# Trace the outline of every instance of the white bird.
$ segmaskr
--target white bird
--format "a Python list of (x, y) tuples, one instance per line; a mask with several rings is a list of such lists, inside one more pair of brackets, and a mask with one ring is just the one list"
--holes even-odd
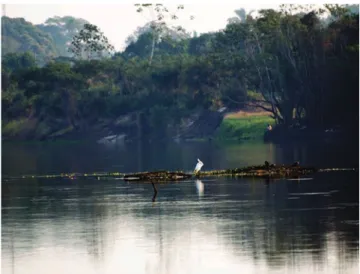
[(199, 172), (204, 164), (203, 163), (200, 159), (196, 159), (198, 160), (198, 164), (197, 162), (194, 172), (196, 174)]

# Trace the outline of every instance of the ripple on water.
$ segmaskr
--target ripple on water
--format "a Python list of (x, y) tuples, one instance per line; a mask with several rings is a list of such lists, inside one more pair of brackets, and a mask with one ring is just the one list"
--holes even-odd
[(322, 192), (304, 192), (300, 193), (302, 192), (296, 193), (290, 193), (287, 195), (296, 196), (306, 196), (323, 195), (331, 195), (331, 194), (339, 192), (339, 190), (330, 190), (332, 191)]
[(343, 221), (341, 222), (343, 223), (351, 225), (355, 225), (358, 226), (359, 224), (359, 220), (345, 220)]
[(345, 209), (345, 207), (341, 207), (331, 206), (330, 207), (314, 208), (316, 207), (310, 208), (305, 208), (289, 209), (282, 209), (281, 211), (310, 211), (327, 210), (340, 210)]

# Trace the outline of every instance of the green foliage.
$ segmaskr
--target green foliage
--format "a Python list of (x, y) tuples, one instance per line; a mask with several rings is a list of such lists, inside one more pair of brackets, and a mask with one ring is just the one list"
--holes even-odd
[[(179, 17), (179, 12), (184, 9), (184, 5), (178, 5), (175, 12), (170, 12), (168, 8), (162, 4), (135, 4), (136, 10), (139, 13), (143, 14), (147, 10), (152, 17), (148, 19), (149, 23), (145, 26), (149, 30), (144, 30), (151, 33), (151, 44), (146, 46), (150, 46), (149, 63), (151, 67), (156, 45), (166, 37), (168, 41), (175, 40), (180, 37), (180, 39), (186, 37), (186, 33), (184, 29), (180, 26), (175, 26), (171, 28), (168, 26), (170, 21), (176, 21)], [(194, 16), (190, 16), (190, 20), (194, 20)], [(134, 38), (129, 40), (133, 40), (134, 44)], [(143, 30), (142, 33), (146, 33)]]
[(18, 89), (17, 85), (13, 83), (6, 87), (6, 88), (2, 93), (2, 105), (3, 113), (2, 111), (3, 119), (4, 120), (10, 120), (25, 116), (27, 114), (28, 110), (28, 106), (27, 99), (25, 95), (23, 90)]
[[(118, 52), (110, 58), (107, 52), (113, 50), (106, 38), (96, 26), (86, 24), (73, 39), (73, 52), (79, 57), (85, 55), (85, 60), (64, 57), (55, 59), (41, 67), (34, 67), (34, 48), (30, 53), (14, 53), (3, 56), (2, 86), (3, 123), (33, 118), (40, 121), (43, 128), (40, 132), (60, 132), (65, 128), (79, 129), (84, 125), (91, 125), (100, 119), (115, 119), (122, 115), (137, 112), (143, 112), (150, 128), (164, 133), (170, 128), (175, 128), (194, 112), (203, 109), (216, 110), (223, 106), (235, 109), (248, 105), (257, 106), (272, 113), (276, 123), (290, 126), (297, 124), (316, 127), (343, 126), (351, 125), (358, 112), (359, 42), (358, 16), (336, 7), (332, 12), (336, 16), (326, 25), (319, 16), (322, 11), (301, 7), (284, 5), (280, 11), (260, 10), (260, 18), (253, 18), (242, 11), (238, 13), (240, 20), (228, 24), (224, 30), (193, 37), (184, 36), (177, 39), (175, 30), (172, 37), (164, 34), (167, 28), (162, 27), (161, 36), (150, 27), (136, 32), (124, 52)], [(238, 120), (225, 120), (220, 130), (220, 135), (254, 138), (250, 133), (262, 134), (265, 126), (270, 120), (250, 117)], [(66, 17), (49, 19), (45, 25), (62, 28), (63, 21), (67, 29), (79, 30), (81, 22)], [(144, 9), (159, 7), (162, 12), (165, 6), (138, 5)], [(18, 40), (7, 39), (15, 47)], [(149, 55), (153, 56), (149, 66)]]
[(39, 64), (43, 64), (49, 61), (52, 57), (58, 56), (58, 52), (55, 46), (51, 36), (47, 33), (38, 28), (34, 25), (26, 21), (22, 18), (10, 18), (3, 15), (1, 19), (2, 21), (2, 56), (3, 56), (9, 53), (18, 53), (31, 52), (34, 56), (36, 60)]
[(37, 66), (36, 65), (36, 61), (34, 56), (29, 52), (26, 52), (22, 53), (9, 53), (2, 57), (2, 69), (8, 72), (12, 72), (13, 71), (26, 69)]
[(100, 30), (97, 26), (90, 24), (84, 24), (83, 29), (82, 28), (78, 34), (74, 36), (70, 46), (69, 51), (79, 58), (84, 58), (91, 59), (95, 57), (99, 58), (108, 56), (114, 51), (114, 47), (110, 44), (107, 37)]
[(2, 128), (2, 134), (5, 134), (3, 135), (13, 137), (16, 136), (19, 132), (23, 131), (24, 127), (26, 127), (27, 123), (27, 120), (23, 118), (22, 119), (16, 120), (12, 120), (7, 123), (3, 123)]
[(71, 56), (68, 51), (68, 48), (72, 41), (74, 36), (82, 29), (85, 24), (89, 24), (89, 22), (83, 19), (79, 18), (75, 18), (71, 16), (66, 16), (62, 17), (57, 16), (49, 18), (42, 24), (37, 25), (38, 28), (43, 31), (50, 34), (53, 40), (56, 47), (57, 51), (60, 56), (65, 56), (69, 57)]
[(275, 120), (268, 116), (248, 116), (250, 117), (232, 118), (225, 118), (217, 132), (215, 137), (218, 139), (225, 139), (230, 140), (228, 139), (243, 140), (250, 140), (259, 139), (263, 138), (264, 133), (268, 124), (274, 124)]
[(214, 47), (213, 42), (214, 44), (215, 34), (213, 33), (206, 33), (196, 37), (191, 38), (193, 39), (189, 39), (188, 46), (188, 53), (191, 55), (203, 55), (207, 54), (211, 52), (213, 47)]
[(48, 19), (42, 24), (34, 25), (26, 21), (22, 18), (11, 18), (3, 16), (2, 19), (2, 56), (12, 53), (20, 54), (28, 52), (33, 56), (38, 64), (42, 65), (59, 56), (72, 57), (68, 50), (75, 35), (79, 33), (85, 25), (90, 23), (84, 19), (67, 16), (62, 17), (56, 16)]
[(259, 93), (254, 91), (248, 91), (247, 94), (248, 99), (250, 102), (253, 101), (262, 101), (264, 100), (263, 96)]

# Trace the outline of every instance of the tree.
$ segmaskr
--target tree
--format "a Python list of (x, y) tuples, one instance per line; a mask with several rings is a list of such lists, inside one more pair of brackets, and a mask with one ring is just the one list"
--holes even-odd
[[(30, 119), (39, 121), (50, 133), (66, 128), (75, 128), (83, 124), (99, 128), (99, 119), (109, 127), (121, 115), (141, 112), (154, 134), (161, 128), (163, 134), (175, 128), (200, 109), (217, 109), (223, 106), (239, 109), (245, 105), (258, 106), (270, 111), (280, 127), (311, 126), (317, 129), (337, 125), (355, 128), (353, 121), (357, 119), (358, 106), (359, 52), (359, 16), (348, 11), (335, 18), (328, 24), (324, 24), (320, 16), (320, 11), (312, 8), (292, 6), (284, 6), (279, 10), (261, 10), (258, 18), (249, 18), (239, 23), (228, 24), (224, 30), (184, 39), (164, 39), (169, 30), (175, 35), (182, 34), (166, 25), (155, 48), (152, 50), (153, 32), (150, 22), (140, 31), (136, 31), (134, 39), (123, 52), (119, 52), (110, 58), (102, 58), (79, 60), (68, 58), (56, 58), (43, 67), (34, 67), (32, 54), (12, 54), (4, 56), (2, 76), (3, 90), (2, 102), (5, 124)], [(88, 28), (78, 33), (78, 52), (91, 58), (100, 51), (106, 51), (97, 28)], [(27, 33), (22, 39), (36, 52), (44, 50), (34, 40), (38, 36)], [(149, 59), (152, 51), (153, 58), (149, 69)]]
[[(152, 24), (153, 23), (149, 22), (144, 25), (145, 26), (139, 27), (130, 35), (126, 38), (126, 45), (129, 46), (129, 45), (137, 42), (140, 37), (144, 35), (149, 34), (151, 35), (152, 31)], [(165, 26), (163, 30), (163, 34), (160, 40), (166, 39), (167, 37), (173, 40), (178, 41), (185, 39), (190, 39), (191, 35), (184, 31), (179, 32), (178, 30), (173, 28), (174, 27)]]
[(213, 50), (215, 37), (216, 37), (216, 33), (204, 33), (199, 36), (195, 36), (190, 39), (189, 38), (188, 53), (192, 55), (203, 55), (209, 53)]
[(33, 67), (36, 67), (36, 61), (34, 57), (31, 53), (27, 52), (23, 53), (9, 53), (2, 57), (2, 69), (9, 72), (26, 69)]
[(235, 24), (241, 23), (245, 23), (249, 16), (251, 17), (251, 14), (256, 11), (255, 10), (251, 10), (248, 14), (244, 8), (242, 8), (234, 11), (237, 16), (236, 17), (232, 17), (228, 19), (228, 24), (232, 24), (237, 23)]
[(100, 30), (97, 26), (90, 24), (85, 24), (82, 30), (77, 35), (73, 37), (69, 51), (79, 58), (84, 58), (91, 59), (95, 57), (95, 56), (100, 57), (108, 56), (114, 52), (114, 48), (109, 42), (107, 37)]
[(2, 55), (5, 55), (9, 53), (19, 53), (30, 52), (35, 58), (38, 64), (44, 64), (54, 57), (58, 56), (58, 53), (51, 36), (47, 33), (43, 31), (36, 26), (26, 21), (22, 18), (10, 18), (3, 15), (1, 19), (2, 23)]
[[(156, 44), (158, 44), (165, 35), (168, 34), (169, 27), (166, 25), (171, 21), (177, 20), (178, 16), (176, 12), (170, 13), (167, 7), (162, 4), (135, 4), (138, 13), (142, 13), (147, 9), (152, 16), (149, 21), (149, 23), (151, 30), (152, 41), (151, 44), (151, 49), (149, 57), (149, 66), (151, 66), (154, 54)], [(186, 31), (180, 26), (176, 26), (171, 29), (175, 30), (180, 33), (184, 33)], [(178, 5), (176, 11), (178, 12), (184, 9), (184, 5)], [(190, 16), (190, 20), (193, 20), (195, 18), (192, 16)]]
[[(176, 32), (174, 36), (166, 36), (158, 43), (156, 48), (154, 49), (154, 53), (157, 53), (158, 57), (164, 57), (165, 55), (169, 55), (182, 54), (186, 53), (189, 40), (190, 37), (186, 37), (189, 39), (177, 39), (172, 37), (176, 36)], [(149, 32), (144, 32), (138, 36), (136, 40), (128, 45), (122, 55), (127, 58), (131, 58), (135, 56), (138, 56), (142, 58), (147, 58), (151, 53), (152, 35), (151, 31), (147, 31)]]
[(54, 42), (60, 56), (70, 56), (69, 53), (68, 48), (71, 44), (73, 37), (79, 33), (85, 24), (89, 24), (89, 22), (83, 19), (79, 18), (75, 18), (71, 16), (66, 16), (62, 17), (57, 16), (49, 18), (42, 24), (36, 26), (45, 32), (50, 34)]

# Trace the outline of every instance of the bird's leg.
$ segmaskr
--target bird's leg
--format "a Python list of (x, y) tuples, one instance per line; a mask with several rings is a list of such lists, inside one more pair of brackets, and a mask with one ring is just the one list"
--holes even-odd
[(154, 190), (154, 194), (152, 200), (152, 202), (155, 202), (156, 198), (158, 192), (154, 183), (152, 183), (153, 188)]

